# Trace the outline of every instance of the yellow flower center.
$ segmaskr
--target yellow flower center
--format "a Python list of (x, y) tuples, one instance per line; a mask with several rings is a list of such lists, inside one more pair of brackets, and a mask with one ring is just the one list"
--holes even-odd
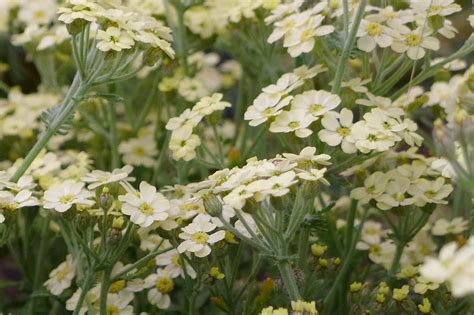
[(113, 305), (108, 305), (107, 308), (107, 315), (119, 315), (119, 310), (117, 306)]
[(178, 266), (176, 267), (181, 267), (181, 263), (179, 255), (174, 255), (176, 256), (173, 256), (171, 260), (173, 265)]
[(341, 127), (336, 130), (338, 134), (344, 138), (348, 136), (349, 136), (350, 132), (350, 129), (349, 128)]
[(298, 121), (293, 121), (289, 123), (288, 126), (291, 129), (295, 129), (299, 128), (300, 124)]
[(126, 285), (126, 281), (124, 280), (118, 280), (111, 284), (109, 288), (109, 293), (117, 293), (124, 289)]
[(443, 8), (442, 6), (437, 5), (433, 5), (428, 8), (428, 14), (431, 15), (436, 15), (440, 13), (441, 13), (441, 12)]
[(144, 156), (145, 154), (145, 149), (144, 151), (143, 147), (136, 147), (133, 149), (133, 153), (138, 156)]
[(309, 111), (312, 113), (320, 111), (322, 108), (323, 110), (323, 106), (320, 104), (313, 104), (309, 107)]
[(313, 30), (311, 29), (306, 29), (308, 30), (303, 31), (301, 35), (301, 41), (303, 42), (308, 40), (313, 37)]
[(163, 276), (158, 278), (155, 285), (158, 291), (163, 294), (167, 294), (171, 292), (173, 290), (174, 286), (173, 280), (169, 277), (167, 276)]
[(381, 25), (379, 23), (373, 22), (371, 22), (367, 24), (366, 29), (367, 34), (372, 37), (377, 36), (381, 34), (383, 30)]
[(406, 37), (406, 41), (407, 45), (412, 47), (419, 46), (422, 40), (421, 36), (417, 34), (410, 34)]
[(153, 208), (147, 203), (146, 202), (142, 203), (139, 207), (140, 212), (141, 212), (146, 215), (151, 215), (153, 212)]
[(195, 243), (200, 244), (206, 244), (209, 238), (209, 237), (206, 233), (202, 232), (197, 232), (192, 235), (192, 239)]
[(74, 200), (74, 196), (70, 194), (66, 195), (65, 195), (60, 198), (60, 202), (63, 204), (67, 204), (73, 201)]
[(274, 113), (274, 109), (270, 107), (270, 108), (265, 109), (262, 113), (264, 116), (269, 116), (273, 114)]

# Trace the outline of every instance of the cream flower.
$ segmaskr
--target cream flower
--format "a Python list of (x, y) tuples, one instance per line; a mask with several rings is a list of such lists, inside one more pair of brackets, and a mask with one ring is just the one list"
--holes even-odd
[(151, 167), (156, 163), (154, 158), (158, 153), (155, 140), (150, 136), (145, 137), (133, 138), (126, 141), (121, 142), (118, 148), (119, 152), (123, 155), (123, 159), (124, 163), (132, 165), (140, 166)]
[(392, 34), (394, 33), (389, 27), (385, 26), (378, 22), (365, 20), (362, 20), (357, 33), (358, 40), (357, 41), (357, 47), (361, 50), (366, 52), (370, 52), (376, 48), (376, 46), (383, 48), (389, 47), (392, 43)]
[(303, 110), (308, 113), (316, 117), (322, 116), (329, 111), (335, 108), (340, 104), (341, 100), (339, 96), (333, 94), (323, 90), (310, 90), (296, 96), (293, 100), (291, 104), (293, 110)]
[(187, 125), (174, 131), (170, 140), (169, 148), (172, 152), (173, 159), (178, 160), (190, 161), (196, 157), (196, 149), (201, 143), (200, 138), (196, 135), (192, 133), (192, 127)]
[(318, 134), (319, 138), (324, 142), (331, 146), (336, 146), (341, 144), (341, 149), (346, 153), (350, 154), (356, 152), (356, 148), (354, 144), (355, 140), (352, 134), (353, 114), (349, 109), (343, 108), (340, 113), (333, 112), (329, 112), (325, 115), (321, 121), (322, 126), (326, 129), (319, 130)]
[(449, 221), (443, 218), (440, 219), (435, 222), (431, 230), (433, 235), (438, 235), (457, 234), (461, 233), (467, 229), (468, 227), (468, 221), (464, 220), (464, 218), (460, 217), (456, 217)]
[(449, 202), (445, 199), (453, 191), (453, 187), (449, 184), (445, 184), (445, 179), (442, 177), (438, 177), (436, 180), (432, 181), (422, 178), (413, 182), (408, 192), (415, 198), (415, 205), (421, 207), (429, 203), (443, 204), (447, 204)]
[(76, 182), (72, 180), (67, 180), (62, 183), (57, 184), (53, 186), (49, 189), (45, 191), (43, 198), (43, 207), (46, 209), (53, 209), (59, 212), (64, 212), (71, 208), (74, 205), (83, 205), (90, 206), (94, 204), (94, 201), (89, 199), (95, 195), (93, 193), (83, 188), (85, 184), (80, 182)]
[(309, 115), (303, 110), (292, 110), (290, 111), (283, 111), (280, 115), (276, 117), (275, 121), (271, 123), (269, 130), (274, 133), (285, 133), (294, 132), (297, 137), (303, 138), (307, 137), (312, 134), (312, 130), (308, 128), (311, 124), (313, 122), (317, 120), (317, 118), (311, 115)]
[(370, 200), (375, 199), (380, 196), (385, 192), (389, 179), (387, 175), (381, 172), (375, 172), (365, 179), (364, 183), (364, 187), (360, 187), (356, 188), (351, 191), (351, 198), (357, 199), (362, 203), (368, 203)]
[(54, 295), (58, 296), (65, 290), (71, 286), (72, 279), (75, 277), (75, 264), (72, 255), (68, 255), (66, 258), (66, 261), (63, 262), (57, 267), (49, 274), (49, 278), (44, 284), (48, 290)]
[(197, 257), (206, 257), (211, 253), (211, 249), (209, 245), (211, 245), (225, 238), (225, 231), (220, 230), (211, 234), (207, 234), (216, 229), (216, 225), (210, 222), (211, 218), (207, 215), (200, 214), (188, 225), (184, 227), (179, 235), (180, 238), (184, 240), (178, 247), (177, 249), (179, 253), (189, 252), (193, 253)]
[(119, 196), (119, 200), (123, 203), (121, 212), (129, 216), (132, 222), (143, 227), (147, 227), (156, 221), (163, 221), (167, 219), (168, 215), (167, 211), (170, 207), (170, 203), (161, 193), (157, 193), (155, 187), (143, 181), (141, 181), (138, 193), (128, 193), (125, 195)]
[(398, 53), (402, 53), (406, 52), (408, 57), (413, 60), (417, 60), (423, 58), (425, 54), (425, 49), (433, 50), (435, 51), (439, 49), (440, 45), (439, 40), (431, 35), (433, 32), (430, 28), (426, 27), (420, 27), (414, 30), (410, 30), (407, 28), (403, 28), (401, 31), (401, 35), (397, 35), (392, 42), (391, 47), (394, 51)]
[(103, 52), (107, 52), (111, 50), (118, 52), (125, 49), (130, 49), (134, 44), (134, 40), (127, 32), (116, 27), (108, 27), (106, 31), (98, 30), (97, 37), (98, 41), (97, 44), (97, 48)]
[(150, 275), (145, 278), (145, 286), (152, 289), (148, 291), (147, 297), (150, 303), (157, 306), (160, 309), (166, 309), (170, 307), (171, 301), (169, 294), (173, 291), (174, 287), (174, 283), (172, 278), (169, 274), (165, 269), (158, 269), (157, 272)]
[(431, 257), (427, 257), (420, 269), (420, 274), (429, 281), (439, 283), (447, 281), (450, 285), (452, 293), (454, 297), (462, 297), (474, 293), (474, 272), (472, 263), (474, 260), (474, 237), (470, 237), (469, 241), (463, 247), (459, 248), (457, 243), (454, 242), (444, 245), (437, 258)]
[(89, 184), (87, 188), (91, 190), (95, 189), (98, 187), (109, 184), (121, 181), (133, 181), (136, 179), (128, 176), (133, 170), (133, 166), (127, 165), (119, 169), (115, 169), (111, 172), (104, 171), (100, 170), (94, 170), (81, 178), (82, 181)]
[(193, 279), (195, 279), (197, 275), (195, 270), (187, 263), (185, 263), (185, 270), (184, 270), (179, 253), (175, 248), (169, 251), (162, 254), (158, 255), (155, 259), (157, 266), (163, 267), (168, 273), (171, 278), (175, 278), (179, 276), (184, 278), (186, 274)]
[(262, 93), (255, 99), (252, 105), (248, 107), (244, 115), (244, 120), (250, 120), (249, 125), (252, 126), (257, 126), (263, 123), (269, 119), (269, 118), (277, 116), (281, 113), (283, 108), (287, 106), (293, 97), (292, 96), (288, 96), (281, 99), (277, 97), (273, 97), (265, 93)]

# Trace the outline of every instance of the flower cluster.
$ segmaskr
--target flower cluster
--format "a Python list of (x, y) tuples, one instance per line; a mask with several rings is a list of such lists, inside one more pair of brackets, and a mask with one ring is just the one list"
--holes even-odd
[(230, 103), (221, 101), (223, 94), (216, 93), (211, 96), (202, 97), (191, 109), (187, 109), (177, 117), (171, 118), (166, 125), (166, 129), (171, 131), (171, 136), (169, 146), (175, 160), (181, 160), (188, 161), (194, 159), (196, 155), (196, 149), (201, 143), (199, 136), (193, 133), (194, 128), (196, 128), (203, 118), (212, 114), (217, 111), (221, 111), (226, 108), (231, 106)]

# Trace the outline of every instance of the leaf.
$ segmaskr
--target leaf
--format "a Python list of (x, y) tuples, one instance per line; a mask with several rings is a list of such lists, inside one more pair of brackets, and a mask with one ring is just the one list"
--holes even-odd
[[(40, 116), (41, 121), (44, 123), (47, 129), (51, 128), (51, 126), (54, 122), (56, 118), (60, 113), (60, 106), (55, 106), (57, 107), (50, 108), (44, 111), (43, 112)], [(71, 112), (67, 118), (65, 120), (63, 124), (61, 124), (55, 133), (56, 134), (62, 135), (66, 135), (72, 127), (73, 117), (73, 112)]]

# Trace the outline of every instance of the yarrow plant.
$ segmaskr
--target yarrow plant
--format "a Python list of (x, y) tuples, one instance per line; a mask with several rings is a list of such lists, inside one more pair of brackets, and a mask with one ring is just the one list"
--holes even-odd
[(474, 314), (474, 67), (469, 64), (474, 51), (473, 16), (466, 2), (450, 0), (321, 0), (50, 0), (34, 1), (0, 1), (0, 273), (0, 313), (45, 314), (299, 314)]

